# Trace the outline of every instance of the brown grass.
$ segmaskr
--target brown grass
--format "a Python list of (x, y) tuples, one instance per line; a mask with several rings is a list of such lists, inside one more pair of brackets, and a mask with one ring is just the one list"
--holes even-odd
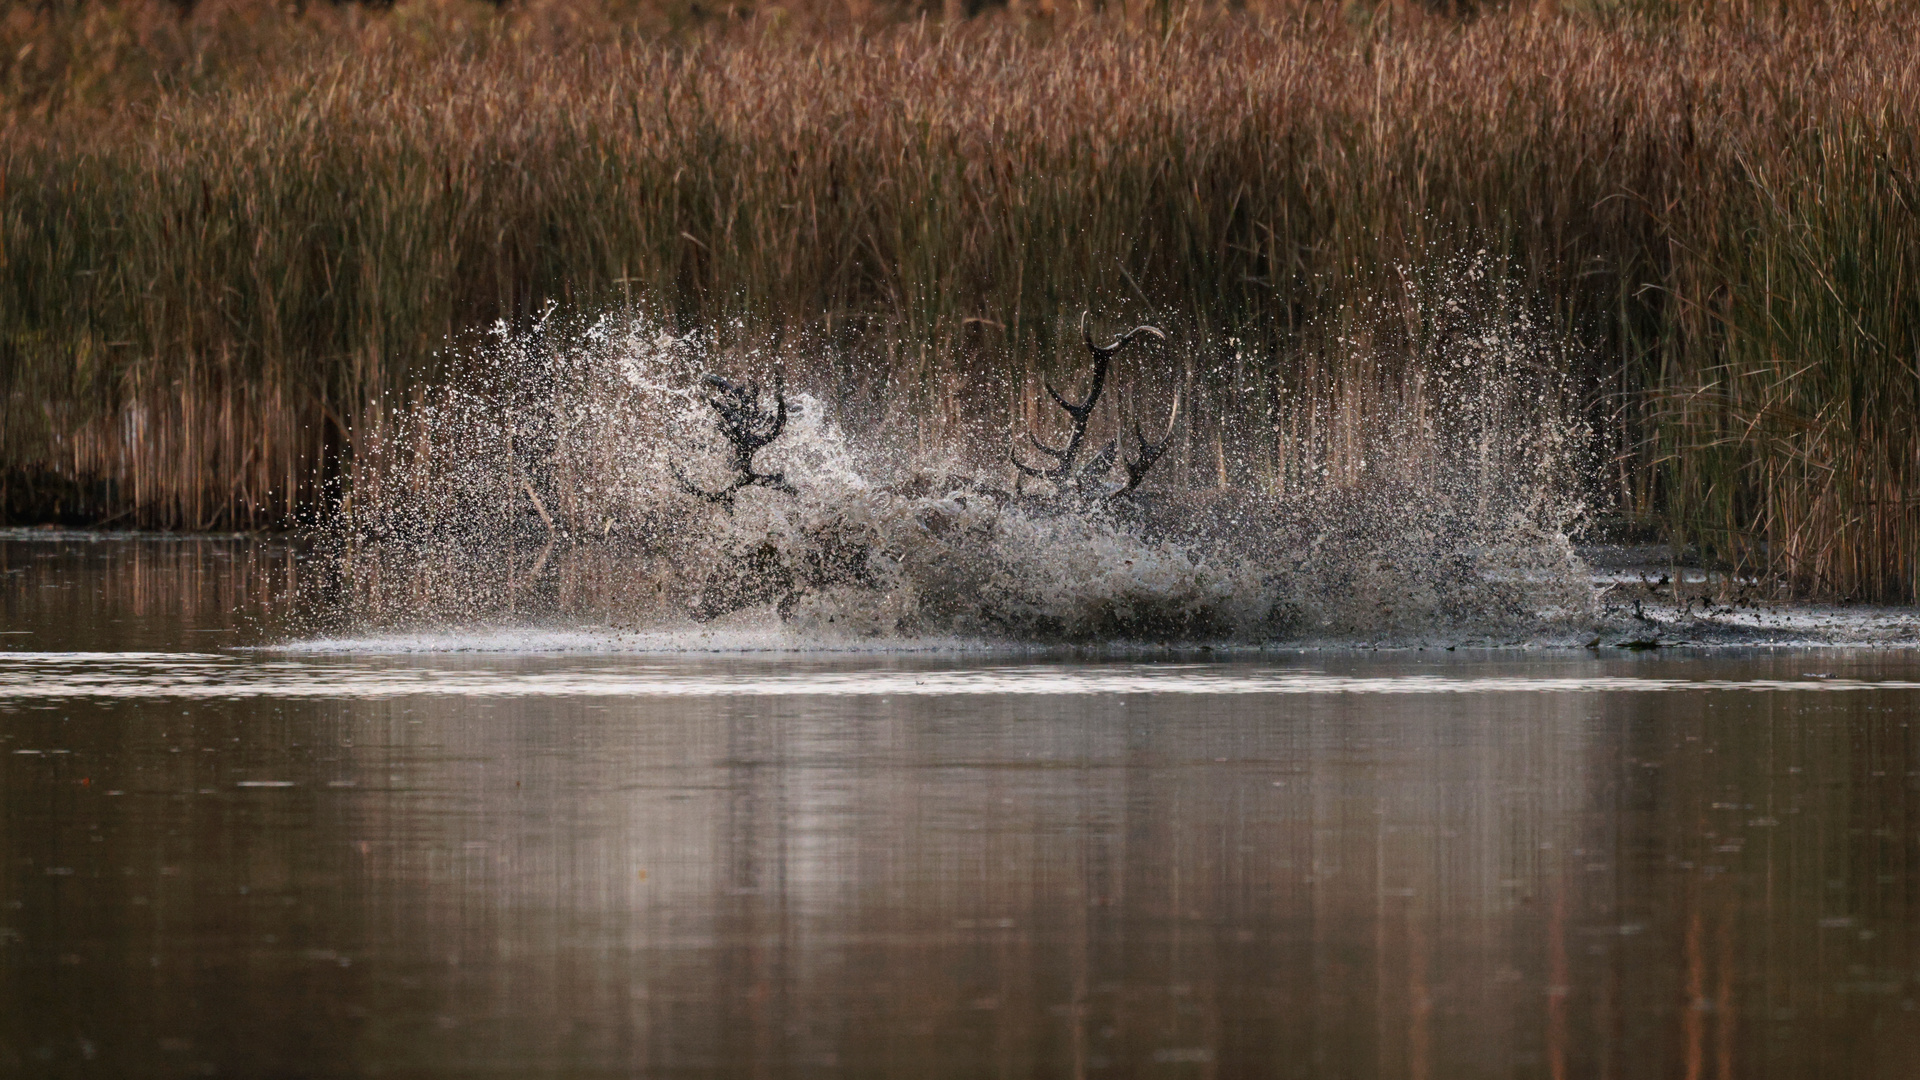
[[(1519, 296), (1581, 355), (1606, 357), (1587, 377), (1611, 448), (1608, 487), (1619, 511), (1820, 593), (1909, 598), (1920, 584), (1920, 520), (1906, 494), (1915, 465), (1915, 129), (1920, 110), (1914, 15), (1813, 4), (1763, 16), (1722, 7), (1711, 21), (1587, 7), (1436, 19), (1414, 8), (1279, 7), (1263, 15), (1188, 9), (887, 25), (888, 9), (675, 22), (666, 8), (592, 18), (414, 3), (390, 15), (209, 7), (182, 29), (128, 4), (126, 37), (98, 20), (7, 21), (0, 134), (0, 468), (9, 515), (106, 516), (172, 527), (269, 526), (314, 503), (399, 395), (432, 377), (448, 336), (558, 300), (582, 309), (635, 297), (684, 328), (745, 323), (744, 337), (805, 331), (822, 388), (936, 437), (944, 428), (1017, 429), (1038, 374), (1071, 355), (1064, 332), (1084, 306), (1118, 319), (1150, 314), (1181, 329), (1194, 402), (1177, 482), (1273, 485), (1324, 463), (1448, 346), (1446, 321), (1412, 304), (1409, 281), (1484, 248), (1496, 274), (1448, 286), (1481, 310)], [(57, 42), (65, 61), (19, 60), (19, 41)]]

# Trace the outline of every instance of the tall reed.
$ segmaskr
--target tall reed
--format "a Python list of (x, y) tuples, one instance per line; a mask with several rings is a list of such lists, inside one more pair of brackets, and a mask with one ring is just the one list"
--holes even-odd
[(317, 502), (400, 396), (435, 376), (450, 335), (561, 304), (644, 303), (680, 328), (806, 338), (812, 377), (849, 409), (910, 430), (1018, 431), (1042, 374), (1076, 360), (1069, 329), (1081, 309), (1180, 327), (1184, 352), (1155, 378), (1189, 380), (1193, 406), (1173, 477), (1185, 484), (1278, 485), (1339, 458), (1342, 437), (1405, 398), (1394, 391), (1450, 346), (1418, 280), (1473, 254), (1494, 272), (1447, 283), (1464, 305), (1524, 304), (1590, 365), (1580, 372), (1611, 445), (1610, 490), (1621, 511), (1817, 592), (1883, 598), (1915, 595), (1914, 508), (1902, 493), (1915, 460), (1912, 201), (1920, 74), (1906, 57), (1920, 18), (1816, 5), (1734, 22), (1526, 10), (1467, 19), (1283, 5), (1268, 15), (1167, 8), (1163, 17), (927, 22), (826, 33), (760, 19), (729, 30), (644, 39), (605, 19), (564, 24), (415, 5), (271, 31), (298, 48), (228, 45), (231, 75), (184, 69), (150, 80), (115, 112), (16, 78), (0, 128), (0, 475), (10, 516), (59, 513), (181, 527), (272, 525)]

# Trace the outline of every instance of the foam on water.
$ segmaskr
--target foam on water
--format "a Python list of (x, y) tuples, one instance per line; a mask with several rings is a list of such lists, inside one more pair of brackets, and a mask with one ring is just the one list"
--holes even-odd
[(821, 635), (777, 625), (757, 628), (696, 627), (635, 631), (596, 627), (557, 629), (522, 627), (441, 630), (377, 635), (310, 638), (276, 645), (257, 651), (293, 656), (322, 655), (506, 654), (532, 656), (598, 655), (645, 656), (782, 654), (787, 655), (945, 655), (958, 656), (1033, 655), (1037, 648), (1013, 643), (942, 637), (889, 638)]
[[(695, 626), (638, 630), (583, 626), (548, 628), (525, 626), (462, 628), (306, 638), (267, 646), (261, 651), (289, 655), (365, 655), (486, 654), (532, 656), (905, 656), (1044, 658), (1064, 653), (1087, 658), (1182, 657), (1194, 654), (1192, 644), (1118, 641), (1072, 645), (939, 636), (895, 637), (823, 633), (779, 624), (772, 612), (761, 612), (767, 626)], [(1636, 611), (1610, 598), (1591, 625), (1570, 625), (1494, 643), (1497, 647), (1547, 653), (1601, 649), (1908, 649), (1920, 646), (1920, 608), (1778, 602), (1702, 610), (1668, 602), (1644, 604)], [(1487, 645), (1487, 638), (1469, 629), (1451, 637), (1437, 630), (1421, 639), (1360, 640), (1331, 636), (1258, 643), (1213, 643), (1205, 646), (1214, 658), (1255, 657), (1276, 646), (1290, 653), (1343, 652), (1359, 647), (1397, 651)]]
[(1140, 694), (1221, 696), (1539, 694), (1702, 691), (1831, 692), (1920, 689), (1920, 681), (1835, 678), (1690, 679), (1625, 675), (1556, 676), (1424, 674), (1363, 676), (1245, 665), (1159, 663), (1086, 665), (1043, 664), (983, 665), (961, 670), (691, 670), (683, 664), (595, 666), (551, 662), (502, 666), (390, 664), (261, 659), (220, 654), (82, 653), (0, 653), (0, 701), (31, 703), (75, 699), (235, 700), (260, 698), (383, 699), (430, 696), (510, 698), (715, 697), (1071, 696)]

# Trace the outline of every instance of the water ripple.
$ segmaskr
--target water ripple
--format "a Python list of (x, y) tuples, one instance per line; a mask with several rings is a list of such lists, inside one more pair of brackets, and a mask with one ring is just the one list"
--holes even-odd
[(490, 698), (808, 696), (813, 697), (1169, 695), (1429, 695), (1539, 693), (1917, 690), (1920, 681), (1835, 678), (1692, 679), (1623, 675), (1552, 676), (1404, 674), (1359, 677), (1306, 670), (1196, 664), (1052, 665), (985, 666), (953, 671), (854, 670), (790, 672), (690, 670), (686, 665), (453, 666), (295, 661), (212, 654), (0, 653), (0, 701), (39, 701), (88, 698), (229, 700), (259, 698), (378, 699), (427, 696), (465, 696)]

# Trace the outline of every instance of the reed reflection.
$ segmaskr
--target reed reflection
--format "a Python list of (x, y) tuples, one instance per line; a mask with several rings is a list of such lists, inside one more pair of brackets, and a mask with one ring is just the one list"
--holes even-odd
[[(287, 658), (241, 651), (219, 662), (257, 668), (246, 698), (32, 696), (0, 680), (0, 1075), (953, 1075), (1896, 1077), (1920, 1059), (1916, 884), (1920, 766), (1910, 726), (1920, 690), (1822, 691), (1813, 676), (1914, 681), (1920, 661), (1904, 652), (1780, 652), (1679, 658), (1304, 654), (1268, 666), (1376, 679), (1577, 676), (1793, 680), (1805, 689), (1579, 690), (1426, 693), (857, 695), (289, 697), (270, 690)], [(55, 542), (0, 536), (0, 648), (206, 650), (264, 633), (295, 558), (276, 544), (222, 539)], [(755, 675), (980, 678), (967, 659), (674, 660), (688, 680)], [(441, 657), (381, 663), (510, 678), (660, 669), (661, 660)]]
[(48, 529), (0, 529), (0, 650), (210, 649), (262, 641), (284, 622), (297, 577), (299, 543), (244, 536), (183, 536), (68, 532)]
[(71, 1061), (83, 1041), (114, 1067), (302, 1068), (320, 1072), (668, 1074), (1613, 1076), (1903, 1075), (1915, 1052), (1912, 692), (1231, 698), (766, 698), (99, 705), (7, 715), (8, 748), (70, 752), (5, 755), (8, 1062)]

